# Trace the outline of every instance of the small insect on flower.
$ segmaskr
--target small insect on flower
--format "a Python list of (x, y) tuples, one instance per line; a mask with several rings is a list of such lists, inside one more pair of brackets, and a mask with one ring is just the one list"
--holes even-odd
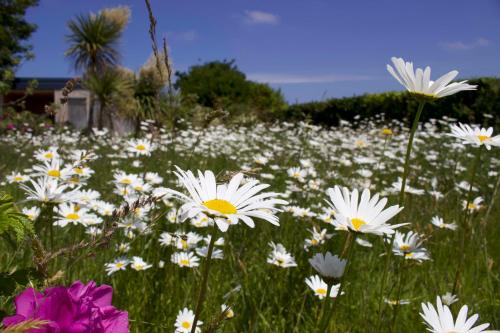
[(468, 309), (467, 305), (462, 306), (457, 317), (456, 321), (454, 321), (452, 313), (447, 305), (443, 305), (439, 295), (436, 299), (436, 308), (430, 303), (422, 303), (422, 311), (420, 314), (428, 327), (428, 330), (434, 333), (451, 333), (455, 332), (466, 333), (475, 333), (488, 332), (492, 333), (494, 332), (499, 333), (500, 331), (485, 330), (489, 327), (489, 323), (482, 324), (475, 327), (473, 327), (479, 317), (477, 314), (467, 318)]
[(439, 228), (449, 229), (452, 230), (456, 230), (457, 226), (455, 223), (449, 223), (451, 224), (444, 223), (444, 222), (443, 218), (436, 216), (435, 216), (431, 218), (431, 223)]
[(283, 268), (296, 267), (297, 265), (292, 255), (287, 251), (283, 245), (279, 243), (275, 244), (274, 242), (270, 242), (269, 245), (272, 249), (272, 250), (267, 259), (267, 263), (275, 265)]
[[(328, 287), (327, 283), (322, 280), (320, 276), (316, 275), (312, 276), (309, 276), (311, 277), (305, 279), (306, 284), (314, 291), (315, 295), (315, 296), (319, 297), (320, 300), (326, 297), (327, 293)], [(340, 289), (340, 284), (336, 284), (338, 285), (332, 285), (329, 297), (333, 298), (337, 297), (339, 289)]]
[(326, 202), (337, 212), (333, 224), (337, 229), (344, 230), (349, 230), (354, 232), (375, 234), (376, 235), (393, 234), (395, 229), (406, 223), (393, 225), (385, 223), (400, 212), (403, 208), (396, 205), (384, 209), (387, 202), (386, 198), (379, 199), (378, 193), (371, 197), (368, 189), (363, 190), (360, 199), (357, 188), (351, 192), (345, 187), (341, 189), (339, 186), (326, 190), (331, 200)]
[(333, 256), (330, 252), (326, 252), (326, 254), (318, 253), (313, 257), (309, 261), (312, 267), (324, 278), (328, 278), (339, 279), (343, 274), (348, 260), (340, 259), (337, 255)]
[[(175, 327), (175, 333), (190, 333), (192, 329), (194, 318), (195, 317), (193, 311), (187, 308), (182, 309), (184, 310), (179, 311), (179, 312), (176, 318)], [(200, 333), (202, 329), (198, 326), (202, 326), (203, 322), (199, 320), (198, 319), (195, 331), (196, 333)]]
[(261, 218), (275, 225), (279, 226), (279, 220), (275, 213), (281, 210), (276, 205), (284, 205), (288, 202), (278, 198), (280, 194), (272, 192), (259, 193), (270, 185), (265, 184), (261, 184), (256, 180), (251, 180), (240, 186), (245, 176), (241, 173), (236, 174), (228, 184), (218, 184), (212, 171), (198, 172), (198, 177), (197, 179), (191, 171), (184, 171), (177, 167), (175, 174), (179, 180), (189, 193), (189, 196), (174, 190), (170, 190), (170, 193), (184, 202), (180, 209), (180, 220), (194, 217), (200, 213), (204, 213), (214, 217), (214, 221), (222, 232), (226, 232), (230, 225), (235, 225), (240, 219), (252, 229), (255, 225), (253, 218)]
[(500, 135), (492, 136), (493, 132), (493, 128), (489, 127), (488, 129), (477, 127), (472, 128), (470, 125), (460, 123), (457, 125), (451, 125), (451, 131), (448, 135), (456, 138), (462, 141), (463, 144), (470, 144), (475, 145), (479, 147), (483, 145), (490, 151), (492, 145), (493, 146), (500, 147)]
[(414, 71), (412, 62), (406, 62), (401, 58), (392, 57), (391, 60), (395, 68), (390, 65), (387, 65), (387, 69), (392, 76), (412, 94), (419, 95), (432, 99), (436, 99), (455, 94), (461, 91), (472, 90), (476, 90), (478, 86), (467, 84), (466, 80), (459, 82), (449, 83), (458, 75), (458, 71), (453, 70), (434, 81), (430, 81), (431, 69), (428, 65), (423, 71), (420, 67)]

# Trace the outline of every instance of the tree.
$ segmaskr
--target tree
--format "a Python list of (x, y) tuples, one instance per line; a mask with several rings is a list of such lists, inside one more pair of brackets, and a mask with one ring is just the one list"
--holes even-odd
[(199, 65), (193, 66), (186, 72), (176, 72), (178, 78), (175, 84), (175, 88), (180, 89), (183, 95), (196, 95), (198, 103), (204, 106), (212, 108), (224, 108), (232, 114), (237, 115), (244, 113), (245, 116), (264, 118), (274, 114), (287, 106), (281, 91), (272, 89), (269, 85), (250, 81), (246, 79), (245, 74), (240, 71), (235, 64), (235, 60), (225, 61), (214, 61)]
[[(68, 27), (71, 33), (66, 37), (70, 45), (65, 54), (68, 57), (72, 60), (76, 70), (83, 71), (86, 76), (91, 76), (96, 77), (105, 72), (108, 67), (116, 66), (120, 60), (120, 56), (117, 45), (130, 15), (130, 11), (125, 7), (119, 7), (115, 9), (107, 9), (102, 11), (97, 14), (91, 13), (84, 15), (78, 15), (75, 19), (68, 22)], [(94, 110), (94, 97), (91, 95), (90, 109), (87, 127), (87, 132), (90, 133), (93, 126)]]
[(176, 72), (177, 80), (175, 84), (176, 88), (181, 90), (182, 94), (196, 94), (198, 98), (198, 102), (202, 105), (210, 107), (226, 107), (234, 103), (240, 103), (246, 101), (250, 92), (250, 88), (245, 76), (237, 67), (234, 60), (229, 61), (225, 60), (221, 61), (214, 61), (203, 64), (190, 67), (188, 72)]
[(126, 107), (132, 103), (133, 103), (133, 74), (124, 69), (107, 67), (100, 73), (90, 72), (87, 76), (84, 82), (84, 86), (90, 91), (92, 92), (99, 102), (99, 110), (98, 127), (101, 131), (103, 127), (104, 119), (104, 115), (107, 113), (110, 130), (113, 131), (113, 107)]
[(38, 5), (39, 0), (0, 0), (0, 89), (0, 93), (6, 93), (10, 88), (10, 84), (14, 78), (14, 73), (17, 67), (21, 64), (23, 60), (33, 59), (32, 46), (26, 42), (37, 28), (37, 26), (26, 21), (25, 18), (26, 10), (31, 7)]

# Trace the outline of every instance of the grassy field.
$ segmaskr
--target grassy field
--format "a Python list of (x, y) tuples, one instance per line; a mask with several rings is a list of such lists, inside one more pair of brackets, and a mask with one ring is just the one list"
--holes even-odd
[[(362, 122), (325, 130), (305, 124), (260, 125), (231, 128), (220, 126), (179, 131), (173, 141), (165, 131), (146, 135), (145, 139), (155, 145), (150, 156), (137, 156), (128, 150), (130, 138), (113, 138), (103, 135), (89, 139), (69, 130), (49, 132), (43, 136), (11, 135), (0, 137), (0, 167), (2, 190), (14, 196), (20, 208), (40, 206), (37, 202), (27, 201), (25, 192), (6, 178), (13, 170), (28, 175), (33, 173), (32, 165), (41, 164), (33, 156), (37, 150), (55, 147), (66, 164), (76, 149), (92, 150), (98, 157), (87, 166), (95, 172), (81, 183), (81, 189), (93, 189), (101, 195), (99, 199), (118, 207), (124, 203), (124, 197), (115, 191), (114, 173), (121, 171), (143, 178), (146, 172), (156, 172), (164, 180), (139, 194), (150, 195), (154, 188), (165, 187), (181, 190), (173, 173), (175, 164), (185, 170), (212, 170), (222, 181), (238, 170), (269, 185), (271, 191), (283, 193), (290, 204), (279, 215), (280, 227), (258, 219), (254, 229), (240, 223), (216, 235), (224, 239), (222, 260), (213, 260), (209, 278), (207, 303), (201, 316), (204, 328), (221, 313), (221, 304), (231, 304), (235, 317), (222, 323), (220, 332), (315, 332), (323, 303), (305, 283), (304, 279), (317, 274), (307, 261), (315, 254), (328, 251), (339, 255), (348, 233), (334, 228), (323, 216), (327, 189), (336, 185), (360, 189), (367, 188), (389, 198), (389, 204), (397, 204), (408, 131), (398, 123), (379, 125), (374, 122)], [(425, 327), (419, 314), (422, 302), (435, 302), (436, 296), (452, 291), (463, 248), (465, 258), (456, 293), (460, 301), (451, 306), (455, 315), (462, 304), (467, 304), (472, 312), (480, 314), (480, 322), (489, 322), (495, 328), (500, 328), (500, 193), (493, 196), (500, 168), (500, 150), (481, 148), (480, 165), (476, 168), (472, 198), (481, 197), (485, 200), (465, 221), (463, 202), (466, 198), (473, 164), (479, 149), (447, 136), (449, 125), (445, 120), (423, 124), (417, 133), (409, 176), (409, 183), (403, 211), (388, 223), (409, 223), (400, 230), (421, 233), (430, 260), (419, 262), (397, 256), (391, 258), (385, 290), (380, 294), (388, 244), (380, 236), (360, 234), (358, 238), (370, 242), (372, 247), (354, 244), (349, 271), (344, 279), (344, 294), (333, 301), (334, 313), (327, 332), (412, 332), (423, 332)], [(171, 262), (171, 255), (180, 249), (160, 244), (161, 233), (193, 232), (206, 237), (208, 228), (193, 226), (194, 222), (173, 223), (168, 218), (180, 204), (173, 199), (164, 199), (153, 204), (150, 210), (125, 219), (105, 247), (83, 250), (68, 258), (62, 256), (50, 263), (49, 274), (62, 273), (52, 282), (67, 285), (76, 280), (93, 280), (114, 286), (114, 306), (129, 312), (131, 332), (172, 332), (177, 313), (185, 307), (194, 310), (201, 279), (200, 268), (183, 268)], [(64, 227), (54, 226), (51, 245), (48, 225), (37, 226), (43, 241), (50, 250), (94, 238), (87, 226), (70, 224)], [(0, 250), (0, 269), (5, 271), (32, 266), (28, 241), (15, 253), (4, 244)], [(127, 269), (106, 275), (105, 265), (120, 257), (138, 256), (153, 267), (142, 271)], [(283, 268), (267, 263), (271, 242), (282, 244), (295, 259), (297, 267)], [(311, 238), (313, 228), (325, 229), (330, 239), (316, 239), (317, 245), (305, 248), (306, 240)], [(430, 223), (434, 216), (442, 217), (446, 223), (457, 223), (457, 231), (437, 227)], [(394, 306), (390, 304), (398, 295), (410, 303), (399, 306), (397, 319), (393, 324)], [(12, 312), (11, 298), (3, 298), (1, 306)], [(465, 222), (468, 226), (463, 247), (460, 240)], [(297, 178), (289, 168), (299, 167), (303, 175)], [(119, 244), (128, 244), (130, 248), (126, 253), (117, 249)], [(384, 126), (392, 129), (393, 135), (382, 134)], [(206, 244), (201, 240), (191, 251)]]

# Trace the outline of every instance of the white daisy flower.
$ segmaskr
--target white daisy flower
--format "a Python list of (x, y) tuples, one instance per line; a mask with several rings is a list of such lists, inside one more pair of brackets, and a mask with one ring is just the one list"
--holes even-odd
[(199, 257), (195, 256), (193, 252), (176, 252), (171, 255), (171, 262), (180, 266), (181, 267), (187, 267), (191, 268), (200, 266), (199, 265)]
[[(184, 308), (183, 310), (179, 311), (179, 312), (176, 318), (175, 327), (175, 333), (190, 333), (192, 329), (194, 318), (195, 316), (192, 310), (187, 309), (189, 308)], [(200, 333), (202, 329), (198, 326), (202, 326), (203, 322), (199, 320), (198, 319), (196, 326), (195, 333)]]
[(148, 269), (153, 266), (151, 264), (147, 264), (142, 258), (137, 256), (133, 256), (130, 266), (131, 268), (137, 271), (140, 271)]
[(425, 248), (421, 247), (423, 241), (420, 236), (420, 235), (411, 231), (406, 234), (403, 234), (397, 231), (396, 231), (394, 240), (393, 245), (393, 252), (395, 255), (402, 256), (406, 259), (410, 259), (415, 260), (420, 262), (424, 260), (428, 260), (430, 259)]
[(275, 265), (283, 268), (296, 267), (297, 265), (292, 255), (287, 251), (283, 245), (279, 243), (275, 244), (274, 242), (270, 242), (268, 246), (271, 246), (272, 250), (267, 259), (267, 263)]
[(444, 223), (444, 222), (443, 218), (436, 216), (434, 216), (433, 218), (432, 216), (431, 223), (434, 225), (439, 228), (443, 228), (452, 230), (456, 230), (457, 226), (455, 223), (449, 223), (451, 224)]
[(464, 124), (459, 123), (458, 125), (451, 125), (451, 131), (448, 135), (462, 140), (463, 144), (470, 144), (478, 146), (484, 145), (486, 149), (490, 150), (492, 146), (500, 147), (500, 135), (492, 136), (493, 132), (493, 128), (489, 127), (488, 129), (477, 127), (472, 128), (470, 125)]
[(142, 139), (132, 139), (127, 142), (128, 146), (127, 150), (132, 153), (136, 154), (138, 156), (150, 156), (151, 152), (154, 150), (155, 146), (150, 142), (146, 140)]
[(452, 313), (447, 305), (443, 305), (439, 295), (436, 299), (436, 309), (430, 302), (426, 303), (422, 303), (422, 311), (421, 316), (427, 325), (430, 332), (437, 333), (451, 333), (455, 332), (460, 333), (484, 333), (488, 332), (492, 333), (495, 332), (499, 333), (500, 331), (485, 330), (489, 327), (489, 323), (483, 324), (473, 327), (479, 317), (476, 313), (468, 319), (467, 316), (468, 309), (467, 305), (462, 306), (456, 319), (456, 321), (454, 321)]
[(330, 252), (326, 252), (325, 256), (321, 253), (317, 253), (313, 258), (309, 259), (309, 262), (314, 269), (324, 278), (332, 278), (339, 279), (343, 274), (348, 260), (340, 259), (337, 255), (333, 256)]
[(452, 71), (442, 76), (435, 81), (430, 81), (431, 69), (428, 65), (423, 71), (420, 67), (414, 71), (412, 62), (406, 62), (401, 58), (392, 57), (391, 59), (395, 68), (390, 65), (387, 65), (387, 69), (392, 76), (411, 93), (425, 96), (436, 99), (455, 94), (461, 91), (470, 90), (476, 90), (478, 86), (467, 84), (466, 80), (459, 82), (449, 83), (458, 75), (458, 71)]
[(31, 221), (35, 221), (38, 217), (41, 211), (39, 207), (33, 206), (35, 207), (28, 208), (26, 207), (22, 209), (22, 213), (26, 215)]
[[(315, 275), (313, 276), (309, 276), (311, 277), (305, 279), (306, 284), (313, 290), (315, 294), (320, 300), (326, 297), (327, 293), (328, 286), (327, 283), (323, 281), (319, 275)], [(340, 284), (335, 284), (337, 285), (332, 285), (332, 286), (329, 297), (333, 298), (337, 297), (340, 286)]]
[(6, 176), (7, 181), (10, 183), (23, 183), (31, 179), (30, 178), (30, 177), (26, 175), (24, 175), (18, 172), (12, 172), (11, 174)]
[(111, 275), (116, 272), (122, 270), (126, 270), (127, 265), (131, 262), (128, 259), (124, 258), (116, 258), (114, 262), (105, 264), (105, 269), (108, 276)]
[(449, 306), (457, 302), (458, 301), (458, 297), (457, 296), (452, 294), (449, 292), (448, 292), (441, 296), (442, 303), (445, 305)]
[(187, 190), (190, 196), (187, 196), (177, 191), (171, 190), (172, 194), (185, 202), (180, 209), (180, 219), (183, 220), (194, 217), (200, 213), (204, 213), (216, 217), (214, 220), (221, 231), (226, 232), (230, 224), (236, 224), (240, 219), (251, 228), (255, 226), (253, 218), (261, 218), (275, 225), (279, 226), (278, 218), (274, 213), (280, 210), (275, 206), (287, 204), (287, 202), (278, 198), (279, 194), (272, 192), (259, 193), (270, 185), (261, 184), (256, 180), (249, 181), (245, 185), (241, 186), (240, 185), (245, 175), (240, 173), (234, 176), (228, 184), (217, 184), (214, 175), (211, 171), (206, 171), (204, 174), (199, 170), (197, 179), (191, 171), (186, 172), (177, 167), (176, 175)]
[(355, 232), (377, 234), (375, 235), (393, 234), (395, 229), (406, 224), (400, 224), (392, 225), (385, 223), (400, 212), (404, 208), (397, 205), (384, 209), (387, 202), (386, 198), (379, 199), (379, 195), (377, 194), (370, 198), (370, 192), (367, 188), (363, 191), (360, 199), (357, 189), (351, 192), (345, 187), (341, 189), (338, 185), (334, 189), (330, 188), (327, 192), (330, 198), (327, 202), (337, 213), (333, 222), (334, 226), (341, 230), (349, 229)]

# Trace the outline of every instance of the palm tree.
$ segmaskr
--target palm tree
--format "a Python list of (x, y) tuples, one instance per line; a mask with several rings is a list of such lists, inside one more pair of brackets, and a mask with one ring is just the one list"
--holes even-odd
[(103, 129), (104, 115), (107, 113), (110, 130), (113, 131), (113, 108), (116, 107), (125, 108), (129, 105), (133, 104), (133, 82), (121, 68), (112, 68), (108, 67), (99, 73), (91, 72), (86, 77), (83, 83), (86, 88), (96, 97), (99, 103), (98, 129)]
[[(126, 24), (109, 16), (109, 11), (96, 14), (77, 15), (75, 19), (68, 22), (68, 26), (70, 33), (66, 36), (70, 46), (64, 54), (73, 61), (75, 69), (83, 72), (85, 77), (100, 75), (106, 68), (115, 66), (119, 62), (120, 56), (117, 45)], [(90, 109), (87, 127), (87, 133), (91, 133), (93, 125), (94, 111), (94, 97), (91, 92), (90, 101)]]

